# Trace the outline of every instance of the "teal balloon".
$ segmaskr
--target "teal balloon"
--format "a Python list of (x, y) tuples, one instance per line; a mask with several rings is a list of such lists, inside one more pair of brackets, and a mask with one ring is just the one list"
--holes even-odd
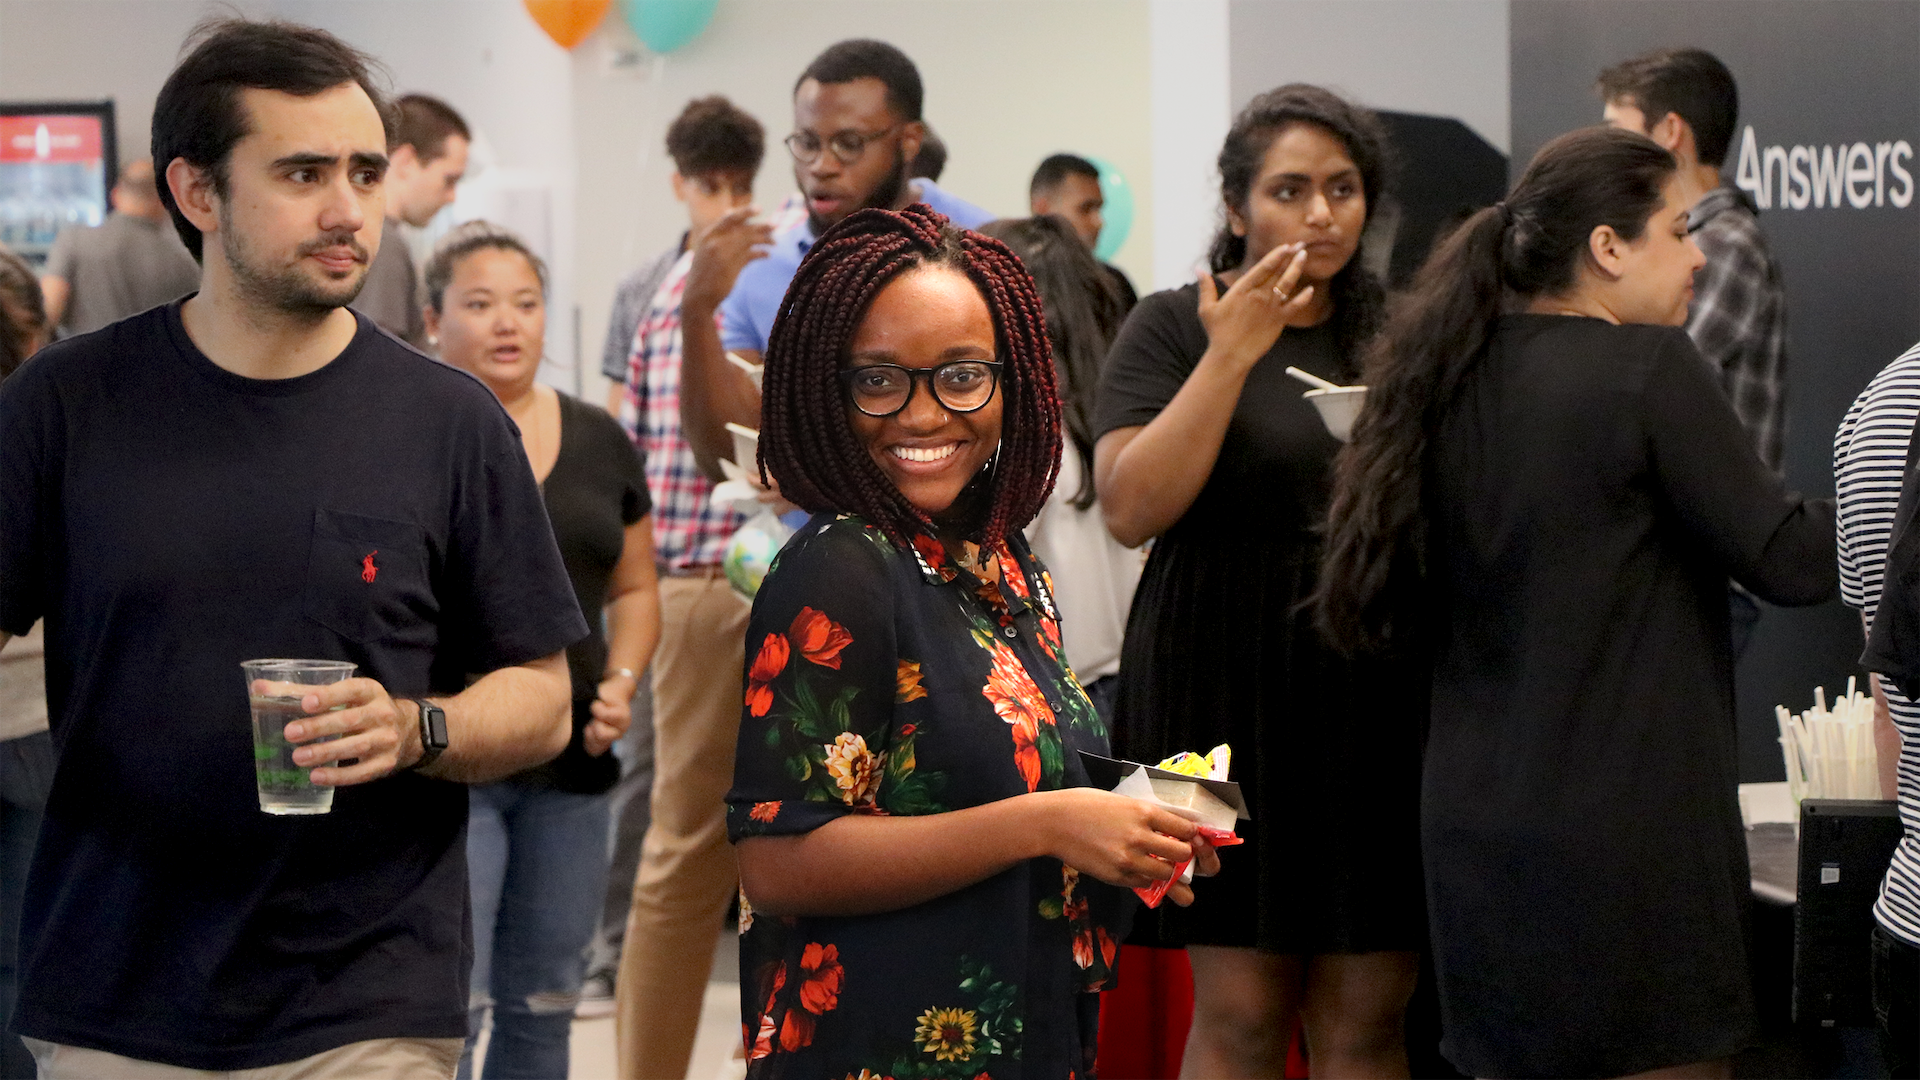
[(718, 0), (621, 0), (623, 16), (640, 40), (653, 52), (663, 54), (677, 50), (701, 34), (711, 21)]
[(1096, 157), (1088, 157), (1089, 161), (1099, 170), (1101, 187), (1104, 204), (1102, 212), (1104, 222), (1095, 247), (1095, 256), (1102, 261), (1110, 261), (1121, 250), (1129, 236), (1133, 221), (1135, 208), (1132, 188), (1121, 171), (1110, 163)]

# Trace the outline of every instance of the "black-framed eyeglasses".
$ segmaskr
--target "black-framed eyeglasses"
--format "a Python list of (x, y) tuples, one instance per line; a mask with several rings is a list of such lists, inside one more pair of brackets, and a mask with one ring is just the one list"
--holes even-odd
[(961, 360), (948, 362), (932, 368), (909, 368), (892, 364), (871, 364), (840, 371), (838, 375), (847, 388), (850, 401), (861, 413), (878, 418), (890, 417), (904, 410), (910, 402), (917, 382), (924, 376), (936, 401), (950, 412), (969, 413), (981, 409), (992, 399), (1003, 363), (998, 361)]
[(797, 131), (787, 136), (784, 142), (793, 158), (803, 164), (811, 164), (819, 158), (823, 149), (831, 152), (842, 165), (852, 165), (862, 157), (868, 145), (897, 131), (904, 125), (898, 124), (878, 132), (866, 133), (850, 130), (839, 131), (823, 142), (817, 135), (809, 131)]

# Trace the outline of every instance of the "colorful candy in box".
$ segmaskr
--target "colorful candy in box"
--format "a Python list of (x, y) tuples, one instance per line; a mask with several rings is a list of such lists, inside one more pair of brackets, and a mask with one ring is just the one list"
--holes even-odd
[[(1080, 753), (1093, 784), (1166, 808), (1196, 823), (1202, 836), (1215, 848), (1237, 845), (1243, 842), (1234, 831), (1237, 820), (1252, 820), (1237, 784), (1226, 779), (1230, 765), (1230, 748), (1223, 743), (1204, 756), (1189, 751), (1175, 755), (1154, 766)], [(1149, 908), (1157, 907), (1174, 880), (1191, 881), (1191, 860), (1181, 864), (1173, 878), (1135, 890)]]

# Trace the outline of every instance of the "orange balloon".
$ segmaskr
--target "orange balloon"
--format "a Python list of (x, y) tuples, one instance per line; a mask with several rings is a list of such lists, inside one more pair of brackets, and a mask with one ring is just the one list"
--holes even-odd
[(612, 0), (523, 0), (524, 6), (536, 22), (561, 47), (571, 49), (585, 39), (603, 19), (611, 6)]

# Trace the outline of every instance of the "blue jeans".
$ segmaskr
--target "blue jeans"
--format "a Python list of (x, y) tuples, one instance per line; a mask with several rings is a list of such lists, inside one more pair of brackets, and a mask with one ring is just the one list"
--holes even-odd
[(606, 889), (609, 812), (607, 795), (573, 794), (512, 779), (469, 788), (468, 854), (475, 941), (468, 1041), (457, 1075), (463, 1080), (473, 1076), (473, 1046), (491, 1011), (492, 1033), (482, 1073), (489, 1080), (551, 1080), (568, 1075), (571, 1024), (583, 977), (583, 949), (593, 932)]
[(18, 939), (25, 882), (52, 780), (55, 757), (49, 733), (41, 732), (0, 742), (0, 1078), (10, 1080), (30, 1079), (36, 1075), (35, 1061), (11, 1029), (10, 1021), (17, 995), (20, 948)]

